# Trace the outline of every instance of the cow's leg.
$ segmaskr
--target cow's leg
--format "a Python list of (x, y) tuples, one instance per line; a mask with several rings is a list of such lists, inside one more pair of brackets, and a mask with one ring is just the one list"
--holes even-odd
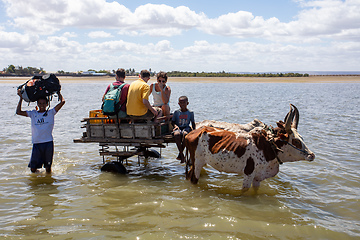
[[(190, 180), (193, 184), (197, 184), (199, 178), (199, 174), (197, 175), (198, 164), (197, 166), (196, 164), (198, 160), (196, 159), (195, 161), (195, 158), (193, 159), (190, 158), (189, 162), (190, 161), (192, 162), (191, 167), (189, 171), (186, 175), (186, 179)], [(201, 169), (200, 170), (201, 172)]]
[(243, 186), (242, 190), (245, 191), (249, 189), (250, 188), (253, 181), (254, 177), (253, 175), (247, 175), (245, 176), (244, 177), (243, 182)]
[(198, 182), (200, 176), (201, 170), (205, 164), (205, 162), (204, 157), (198, 157), (194, 158), (196, 159), (193, 165), (191, 170), (193, 171), (191, 177), (191, 182), (195, 184)]
[(261, 180), (254, 178), (253, 183), (252, 183), (255, 193), (257, 193), (260, 187)]
[(258, 189), (260, 186), (261, 180), (254, 178), (254, 179), (252, 183), (253, 187)]

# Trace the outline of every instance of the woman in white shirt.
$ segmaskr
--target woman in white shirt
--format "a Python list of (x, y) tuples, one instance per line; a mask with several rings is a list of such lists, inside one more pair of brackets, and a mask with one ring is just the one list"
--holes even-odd
[(154, 102), (153, 106), (161, 108), (162, 110), (163, 115), (166, 116), (166, 120), (170, 119), (170, 110), (169, 103), (171, 92), (171, 91), (170, 87), (166, 85), (168, 77), (167, 78), (167, 73), (162, 71), (157, 74), (157, 82), (150, 85), (150, 94), (152, 94)]

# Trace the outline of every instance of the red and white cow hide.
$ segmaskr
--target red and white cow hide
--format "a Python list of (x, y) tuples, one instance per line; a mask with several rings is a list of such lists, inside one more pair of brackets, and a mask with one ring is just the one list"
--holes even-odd
[[(221, 172), (244, 174), (243, 189), (247, 189), (251, 187), (259, 187), (262, 180), (275, 176), (279, 170), (279, 165), (283, 162), (289, 162), (303, 160), (313, 161), (315, 156), (307, 147), (303, 141), (301, 136), (297, 133), (297, 128), (299, 117), (298, 109), (292, 105), (290, 111), (286, 117), (285, 123), (281, 121), (277, 122), (278, 127), (273, 129), (268, 127), (256, 119), (252, 122), (246, 125), (234, 124), (212, 121), (202, 122), (202, 127), (198, 128), (187, 135), (185, 139), (185, 144), (190, 157), (187, 163), (192, 166), (190, 170), (187, 174), (187, 179), (190, 179), (192, 183), (197, 183), (200, 176), (201, 170), (206, 163)], [(296, 119), (293, 121), (294, 115)], [(210, 127), (215, 125), (218, 127)]]

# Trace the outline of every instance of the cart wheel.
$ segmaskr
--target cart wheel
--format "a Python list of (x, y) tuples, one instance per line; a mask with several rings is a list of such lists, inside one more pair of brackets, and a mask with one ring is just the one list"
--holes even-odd
[(103, 171), (115, 173), (119, 173), (124, 174), (128, 173), (125, 167), (119, 162), (113, 161), (105, 164), (101, 169), (101, 171)]
[(160, 158), (161, 156), (159, 152), (155, 150), (151, 149), (150, 150), (146, 150), (144, 154), (145, 158), (151, 157), (156, 158)]

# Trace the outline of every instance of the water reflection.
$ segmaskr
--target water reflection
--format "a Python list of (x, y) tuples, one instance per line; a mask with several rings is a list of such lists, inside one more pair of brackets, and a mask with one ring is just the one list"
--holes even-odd
[(30, 174), (27, 182), (30, 202), (29, 203), (28, 210), (34, 213), (33, 218), (26, 219), (23, 223), (25, 226), (17, 229), (16, 233), (26, 236), (35, 236), (38, 234), (40, 235), (49, 233), (49, 227), (52, 226), (47, 224), (54, 218), (54, 211), (57, 206), (58, 197), (56, 196), (59, 192), (58, 187), (55, 183), (56, 183), (56, 179), (50, 174), (40, 173)]

